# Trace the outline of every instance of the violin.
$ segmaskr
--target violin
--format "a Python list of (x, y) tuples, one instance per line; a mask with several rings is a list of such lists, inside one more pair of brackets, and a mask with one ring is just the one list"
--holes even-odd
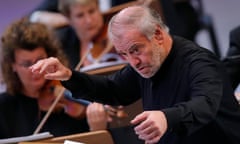
[[(63, 87), (59, 81), (54, 80), (52, 81), (48, 81), (47, 83), (44, 87), (38, 99), (38, 105), (41, 111), (48, 111), (50, 107), (53, 103), (60, 92), (62, 88), (65, 92), (67, 90), (63, 88)], [(53, 110), (53, 112), (58, 112), (64, 110), (65, 113), (70, 116), (74, 118), (80, 119), (85, 117), (86, 106), (85, 108), (85, 106), (78, 103), (65, 98), (64, 96), (61, 96), (60, 100), (58, 102), (55, 106)]]
[[(63, 95), (59, 101), (55, 106), (53, 110), (53, 112), (58, 112), (64, 110), (65, 113), (71, 117), (80, 119), (85, 117), (86, 113), (86, 108), (91, 102), (87, 100), (81, 99), (76, 99), (72, 97), (72, 93), (69, 90), (65, 89), (64, 90)], [(38, 99), (38, 103), (40, 110), (44, 111), (48, 111), (50, 107), (53, 103), (54, 102), (57, 95), (63, 87), (61, 85), (59, 81), (54, 80), (47, 83), (45, 90), (46, 89)], [(115, 116), (121, 118), (121, 117), (125, 117), (128, 114), (124, 113), (120, 108), (119, 111), (108, 107), (104, 107), (107, 112), (112, 116)]]
[(109, 62), (122, 60), (122, 57), (119, 56), (113, 46), (109, 40), (107, 35), (107, 31), (108, 27), (107, 22), (106, 22), (102, 29), (99, 33), (99, 34), (94, 37), (91, 44), (89, 49), (88, 50), (85, 54), (87, 55), (85, 56), (83, 56), (82, 59), (84, 64), (83, 64), (84, 66), (89, 65), (96, 63)]

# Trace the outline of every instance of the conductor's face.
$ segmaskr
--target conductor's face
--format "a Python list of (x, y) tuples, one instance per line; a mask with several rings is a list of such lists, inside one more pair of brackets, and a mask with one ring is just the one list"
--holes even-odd
[(125, 35), (114, 40), (113, 39), (113, 43), (120, 55), (122, 55), (130, 64), (141, 76), (145, 78), (149, 78), (153, 76), (159, 69), (165, 58), (167, 54), (160, 41), (159, 43), (159, 36), (161, 40), (161, 34), (156, 32), (150, 40), (147, 37), (136, 30), (127, 30), (123, 32), (123, 35)]

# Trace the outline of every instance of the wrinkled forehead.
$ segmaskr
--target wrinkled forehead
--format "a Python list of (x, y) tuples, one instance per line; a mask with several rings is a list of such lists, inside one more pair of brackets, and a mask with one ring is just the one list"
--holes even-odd
[(116, 50), (116, 51), (121, 52), (121, 51), (125, 51), (137, 44), (144, 42), (146, 40), (147, 40), (146, 36), (141, 33), (138, 30), (134, 29), (129, 30), (125, 29), (121, 29), (123, 30), (118, 29), (118, 35), (114, 35), (116, 36), (112, 39), (112, 42)]

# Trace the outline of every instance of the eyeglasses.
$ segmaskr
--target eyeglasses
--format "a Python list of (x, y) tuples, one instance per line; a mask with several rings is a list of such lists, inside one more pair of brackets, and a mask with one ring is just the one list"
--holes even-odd
[(28, 68), (34, 64), (36, 64), (31, 62), (25, 61), (27, 62), (19, 63), (18, 65), (25, 68)]
[(28, 60), (30, 61), (27, 60), (20, 63), (15, 63), (18, 65), (24, 68), (28, 68), (33, 65), (38, 61), (42, 59), (46, 59), (44, 58), (39, 58), (34, 61), (32, 61)]

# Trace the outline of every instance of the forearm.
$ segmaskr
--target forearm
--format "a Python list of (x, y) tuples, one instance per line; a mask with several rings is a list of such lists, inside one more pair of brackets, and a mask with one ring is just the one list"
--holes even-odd
[(130, 81), (134, 82), (137, 81), (136, 79), (128, 81), (126, 81), (126, 79), (130, 79), (123, 76), (119, 76), (120, 72), (113, 76), (113, 77), (93, 75), (88, 75), (86, 74), (73, 71), (72, 75), (69, 80), (65, 81), (62, 82), (65, 87), (70, 90), (73, 94), (74, 96), (74, 92), (76, 98), (78, 97), (85, 98), (103, 103), (113, 105), (126, 105), (130, 104), (134, 102), (140, 98), (139, 90), (139, 86), (135, 83), (133, 84), (132, 85)]
[(104, 103), (111, 104), (115, 105), (116, 103), (114, 91), (112, 91), (111, 84), (108, 84), (108, 82), (107, 78), (100, 76), (89, 75), (75, 71), (72, 71), (72, 75), (69, 80), (66, 81), (62, 81), (63, 86), (70, 90), (75, 98), (84, 98), (94, 101), (96, 101)]

